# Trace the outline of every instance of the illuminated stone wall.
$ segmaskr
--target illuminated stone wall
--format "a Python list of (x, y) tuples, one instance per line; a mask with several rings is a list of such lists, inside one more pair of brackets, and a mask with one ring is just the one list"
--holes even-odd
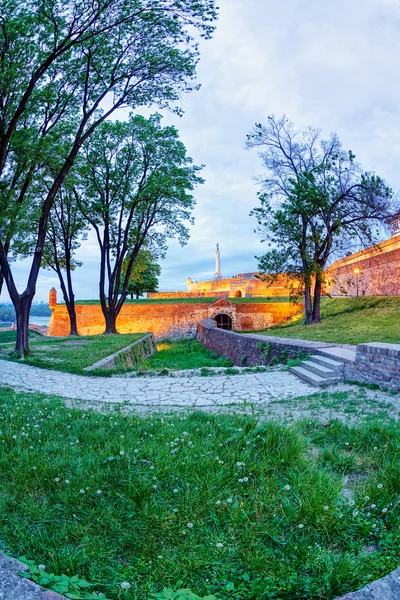
[(400, 234), (383, 242), (376, 247), (365, 249), (335, 262), (327, 271), (327, 277), (326, 292), (334, 296), (357, 296), (357, 278), (359, 295), (374, 296), (400, 296)]
[(216, 297), (220, 296), (237, 297), (289, 297), (290, 289), (289, 281), (285, 276), (281, 276), (274, 284), (270, 285), (256, 278), (257, 273), (246, 273), (230, 278), (213, 279), (205, 281), (193, 281), (190, 277), (187, 282), (188, 291), (148, 293), (148, 298), (158, 299), (167, 298), (202, 297)]
[[(242, 303), (234, 304), (222, 298), (210, 304), (206, 303), (192, 304), (179, 303), (125, 304), (117, 320), (117, 330), (121, 333), (136, 333), (153, 332), (156, 338), (194, 336), (199, 322), (206, 318), (213, 318), (218, 314), (228, 314), (232, 319), (233, 328), (239, 330), (260, 330), (286, 321), (303, 309), (302, 305), (295, 306), (289, 303)], [(104, 320), (100, 304), (78, 304), (76, 306), (78, 332), (82, 335), (94, 335), (103, 333), (105, 328)], [(69, 334), (69, 319), (65, 304), (57, 304), (54, 292), (48, 301), (53, 314), (46, 335), (53, 336), (64, 336)]]

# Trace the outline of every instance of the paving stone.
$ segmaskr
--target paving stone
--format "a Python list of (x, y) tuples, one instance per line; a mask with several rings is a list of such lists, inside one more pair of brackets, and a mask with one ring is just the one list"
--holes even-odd
[(18, 575), (19, 572), (23, 572), (28, 570), (27, 566), (19, 561), (8, 557), (0, 553), (0, 600), (65, 600), (65, 597), (51, 591), (45, 590), (35, 583)]

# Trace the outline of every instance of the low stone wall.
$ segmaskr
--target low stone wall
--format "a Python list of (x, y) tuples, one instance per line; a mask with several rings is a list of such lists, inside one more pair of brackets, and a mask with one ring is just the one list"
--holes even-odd
[(231, 360), (236, 366), (247, 366), (268, 365), (275, 362), (280, 362), (290, 358), (306, 357), (319, 349), (330, 348), (332, 344), (321, 342), (316, 342), (252, 334), (241, 334), (216, 328), (216, 322), (212, 319), (205, 319), (198, 325), (196, 339), (209, 349)]
[(147, 334), (142, 338), (122, 349), (84, 369), (86, 371), (92, 371), (97, 369), (120, 368), (124, 368), (135, 367), (148, 357), (152, 355), (157, 349), (153, 334)]
[(388, 389), (400, 390), (400, 344), (389, 344), (374, 342), (375, 343), (361, 344), (356, 347), (356, 358), (354, 362), (345, 362), (345, 378), (350, 381), (354, 381), (377, 384)]

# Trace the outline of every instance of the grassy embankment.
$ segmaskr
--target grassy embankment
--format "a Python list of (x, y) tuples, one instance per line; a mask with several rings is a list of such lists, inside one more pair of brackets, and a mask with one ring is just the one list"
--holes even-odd
[[(144, 334), (137, 334), (85, 336), (73, 336), (65, 338), (47, 338), (30, 331), (30, 347), (32, 355), (25, 359), (25, 364), (62, 371), (76, 373), (83, 373), (84, 368), (121, 349), (141, 338)], [(13, 359), (13, 346), (9, 343), (15, 340), (15, 332), (0, 332), (0, 356), (6, 358)]]
[[(377, 420), (350, 427), (333, 420), (329, 425), (308, 420), (290, 426), (272, 421), (260, 422), (252, 415), (158, 414), (145, 418), (113, 412), (105, 415), (68, 408), (58, 399), (0, 389), (0, 520), (2, 548), (14, 556), (24, 556), (45, 567), (45, 573), (33, 569), (40, 581), (55, 584), (53, 575), (80, 576), (93, 583), (93, 588), (113, 600), (146, 600), (164, 588), (188, 587), (201, 596), (212, 593), (220, 600), (301, 599), (330, 600), (390, 572), (397, 567), (400, 542), (400, 465), (398, 459), (400, 428), (393, 422), (382, 423)], [(353, 492), (341, 493), (345, 474), (350, 476)], [(74, 583), (64, 576), (61, 591), (72, 591)], [(158, 598), (176, 598), (171, 593)]]
[(358, 298), (337, 299), (323, 298), (321, 305), (322, 324), (306, 326), (299, 321), (287, 325), (274, 327), (261, 333), (269, 335), (346, 344), (356, 344), (368, 342), (400, 343), (400, 297), (362, 297)]
[[(109, 376), (120, 372), (135, 371), (139, 370), (144, 373), (148, 371), (162, 371), (166, 369), (175, 369), (180, 370), (216, 367), (232, 367), (231, 361), (207, 349), (194, 339), (188, 339), (177, 341), (165, 341), (158, 345), (158, 351), (151, 356), (136, 368), (128, 369), (110, 369), (88, 373), (82, 370), (88, 366), (141, 338), (143, 334), (128, 334), (112, 336), (107, 335), (89, 336), (75, 336), (64, 338), (47, 338), (30, 331), (30, 347), (32, 355), (25, 359), (25, 364), (67, 372), (90, 375), (98, 375)], [(13, 359), (13, 343), (15, 339), (15, 332), (0, 332), (0, 356), (6, 358)]]

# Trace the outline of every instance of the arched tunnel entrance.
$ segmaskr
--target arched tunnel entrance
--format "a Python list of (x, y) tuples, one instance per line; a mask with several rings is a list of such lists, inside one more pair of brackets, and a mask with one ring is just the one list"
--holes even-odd
[(230, 316), (226, 314), (219, 314), (214, 317), (214, 318), (217, 324), (217, 328), (223, 329), (226, 330), (232, 330), (232, 320)]

